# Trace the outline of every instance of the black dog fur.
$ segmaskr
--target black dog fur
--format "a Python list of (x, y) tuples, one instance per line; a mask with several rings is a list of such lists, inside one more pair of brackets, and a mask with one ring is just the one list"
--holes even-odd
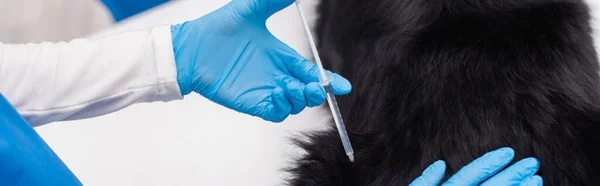
[(600, 185), (600, 86), (596, 53), (591, 35), (589, 7), (580, 0), (322, 0), (319, 10), (320, 16), (318, 23), (319, 50), (328, 68), (345, 76), (352, 82), (353, 90), (350, 95), (338, 97), (356, 154), (356, 163), (350, 163), (345, 155), (336, 129), (311, 133), (308, 139), (295, 141), (308, 153), (299, 159), (289, 171), (293, 175), (288, 184), (298, 186), (313, 185), (326, 186), (407, 185), (421, 174), (426, 167), (437, 160), (445, 160), (447, 165), (446, 179), (462, 167), (487, 152), (503, 147), (512, 147), (516, 153), (514, 162), (526, 157), (538, 157), (542, 168), (537, 174), (543, 177), (545, 185)]

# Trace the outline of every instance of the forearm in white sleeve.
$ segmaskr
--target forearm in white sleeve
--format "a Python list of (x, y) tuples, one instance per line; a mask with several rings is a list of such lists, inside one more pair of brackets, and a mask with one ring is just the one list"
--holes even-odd
[(177, 100), (182, 98), (177, 82), (170, 30), (170, 26), (161, 26), (152, 28), (113, 35), (94, 40), (84, 39), (79, 39), (64, 43), (18, 44), (0, 44), (0, 91), (33, 127), (56, 121), (80, 119), (103, 115), (116, 111), (134, 103)]

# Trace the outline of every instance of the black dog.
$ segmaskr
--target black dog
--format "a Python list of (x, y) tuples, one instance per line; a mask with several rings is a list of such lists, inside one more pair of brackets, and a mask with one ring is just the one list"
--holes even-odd
[(295, 141), (308, 152), (289, 170), (293, 175), (288, 183), (292, 185), (346, 186), (381, 185), (407, 185), (421, 174), (426, 167), (437, 160), (445, 160), (447, 165), (446, 179), (462, 167), (487, 152), (503, 147), (512, 147), (516, 152), (515, 161), (527, 157), (538, 157), (541, 165), (538, 175), (543, 177), (545, 185), (600, 185), (600, 81), (598, 63), (591, 35), (589, 8), (582, 0), (323, 0), (319, 8), (320, 18), (317, 30), (320, 52), (329, 68), (340, 73), (352, 82), (353, 93), (338, 98), (356, 154), (356, 163), (350, 163), (344, 152), (336, 129), (311, 133), (308, 139)]

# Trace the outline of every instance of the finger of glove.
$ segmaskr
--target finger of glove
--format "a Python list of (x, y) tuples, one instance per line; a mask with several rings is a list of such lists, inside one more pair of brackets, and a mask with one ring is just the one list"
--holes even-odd
[(425, 170), (420, 177), (419, 177), (409, 184), (409, 186), (435, 186), (439, 185), (445, 174), (445, 172), (446, 166), (444, 161), (439, 160), (434, 163), (427, 168)]
[(539, 175), (536, 175), (529, 177), (523, 181), (520, 185), (521, 186), (543, 186), (543, 181), (542, 177), (538, 176)]
[(265, 120), (275, 122), (281, 122), (286, 119), (289, 115), (292, 109), (292, 105), (291, 104), (285, 95), (285, 94), (282, 88), (278, 87), (273, 90), (273, 91), (271, 95), (271, 103), (273, 104), (266, 106), (268, 107), (263, 115)]
[[(320, 74), (318, 66), (303, 58), (297, 58), (295, 62), (289, 63), (287, 66), (290, 73), (295, 77), (299, 79), (305, 83), (315, 82), (319, 82), (319, 78)], [(326, 71), (328, 78), (333, 78), (330, 84), (333, 91), (335, 95), (345, 95), (351, 92), (352, 87), (349, 81), (341, 76), (337, 74), (331, 72), (327, 70)]]
[(314, 83), (310, 83), (306, 84), (304, 91), (304, 94), (307, 100), (307, 103), (309, 107), (313, 107), (318, 106), (324, 103), (326, 99), (326, 94), (325, 89), (318, 84), (319, 83), (312, 82)]
[(500, 148), (500, 149), (487, 153), (482, 156), (461, 169), (446, 182), (442, 186), (472, 186), (477, 185), (484, 180), (495, 174), (499, 171), (509, 163), (510, 163), (514, 156), (514, 151), (510, 148)]
[(290, 101), (292, 105), (292, 109), (291, 114), (297, 114), (301, 112), (307, 105), (307, 101), (305, 97), (304, 91), (305, 87), (304, 83), (303, 83), (296, 79), (292, 77), (286, 76), (280, 76), (276, 77), (278, 85), (285, 88), (284, 89), (285, 94)]
[(332, 73), (328, 71), (327, 70), (328, 76), (333, 77), (333, 81), (331, 82), (331, 86), (335, 95), (346, 95), (350, 93), (352, 89), (352, 87), (349, 81), (341, 76), (335, 73)]
[(533, 176), (539, 169), (540, 164), (538, 160), (534, 158), (528, 158), (521, 160), (514, 164), (510, 166), (501, 172), (492, 177), (483, 183), (482, 186), (505, 185), (518, 185), (526, 179)]

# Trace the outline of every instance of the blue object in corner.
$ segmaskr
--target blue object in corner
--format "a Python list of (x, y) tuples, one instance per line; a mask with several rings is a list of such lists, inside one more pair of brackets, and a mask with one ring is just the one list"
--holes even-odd
[(0, 185), (5, 186), (78, 186), (82, 185), (76, 177), (28, 123), (23, 119), (4, 97), (0, 93)]
[(101, 0), (109, 10), (113, 16), (113, 17), (117, 22), (139, 13), (159, 5), (169, 1), (170, 0)]

